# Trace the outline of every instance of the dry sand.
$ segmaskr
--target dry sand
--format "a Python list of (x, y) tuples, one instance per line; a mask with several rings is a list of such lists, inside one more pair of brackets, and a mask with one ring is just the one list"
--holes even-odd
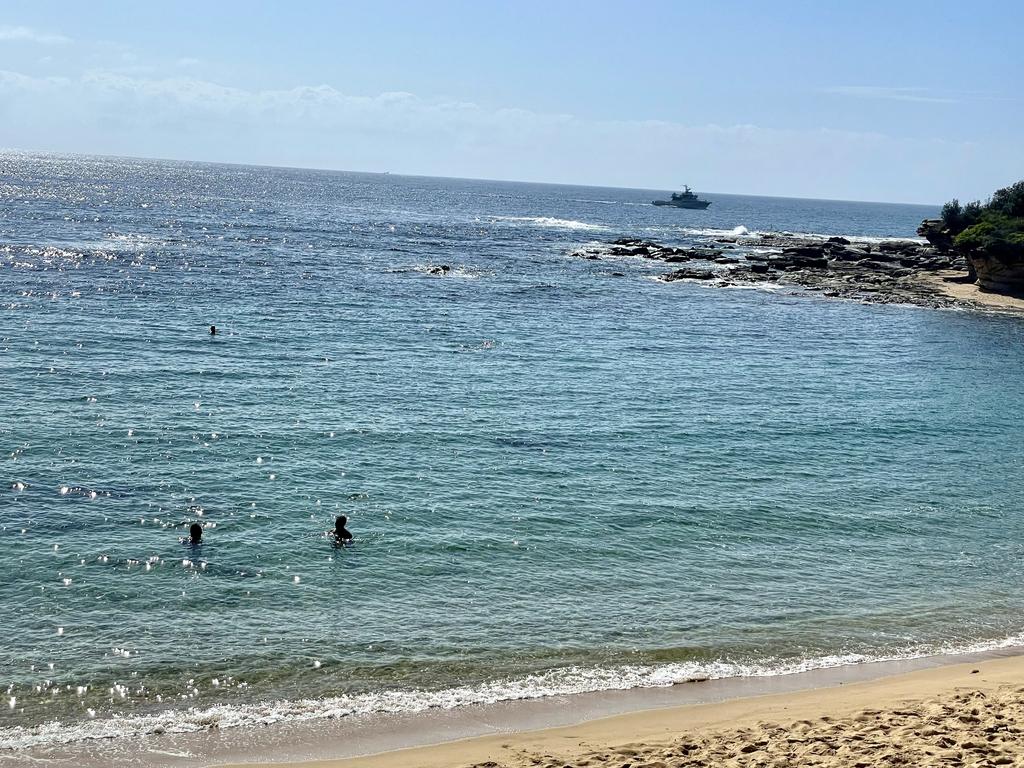
[(1024, 298), (1021, 298), (983, 291), (977, 284), (961, 282), (957, 279), (966, 277), (966, 272), (951, 270), (932, 273), (921, 273), (918, 278), (920, 283), (960, 302), (964, 302), (982, 309), (1013, 312), (1024, 312)]
[(556, 729), (486, 737), (359, 758), (302, 763), (302, 768), (613, 768), (667, 768), (679, 766), (860, 766), (1024, 766), (1024, 655), (935, 668), (859, 683), (699, 705), (633, 713)]

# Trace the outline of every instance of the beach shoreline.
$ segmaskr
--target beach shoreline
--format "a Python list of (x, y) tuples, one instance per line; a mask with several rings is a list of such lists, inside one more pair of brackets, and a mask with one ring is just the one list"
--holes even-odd
[[(663, 687), (613, 690), (407, 712), (277, 722), (268, 725), (221, 728), (213, 724), (206, 730), (93, 739), (0, 752), (0, 767), (39, 761), (71, 764), (85, 768), (114, 765), (144, 768), (236, 768), (262, 766), (314, 768), (395, 768), (412, 765), (435, 768), (489, 764), (503, 768), (532, 768), (537, 765), (621, 768), (624, 761), (619, 747), (653, 755), (680, 738), (701, 738), (710, 755), (724, 743), (732, 744), (741, 738), (734, 734), (724, 742), (713, 734), (725, 728), (746, 728), (756, 735), (758, 721), (776, 721), (784, 728), (798, 720), (845, 717), (867, 700), (876, 708), (900, 709), (904, 700), (924, 700), (984, 681), (988, 690), (1001, 684), (1019, 684), (1024, 691), (1024, 646), (1008, 646), (970, 653), (859, 663), (773, 676), (734, 677), (691, 681)], [(612, 753), (619, 762), (600, 762), (586, 750)], [(653, 758), (652, 766), (690, 763), (659, 762)], [(558, 755), (554, 762), (538, 755)], [(1021, 719), (1024, 725), (1024, 694)]]
[(492, 768), (562, 767), (616, 768), (628, 764), (635, 768), (677, 766), (814, 764), (832, 766), (895, 764), (930, 765), (951, 764), (1012, 764), (1014, 736), (1024, 727), (1024, 649), (1017, 648), (986, 654), (986, 658), (948, 663), (949, 657), (934, 657), (935, 665), (862, 680), (835, 680), (828, 684), (679, 705), (648, 708), (556, 727), (492, 734), (358, 756), (328, 759), (217, 763), (222, 768), (236, 768), (301, 766), (305, 768), (371, 768), (485, 766)]
[(977, 283), (965, 282), (966, 272), (954, 270), (948, 270), (935, 273), (921, 273), (917, 279), (921, 284), (972, 309), (1013, 313), (1024, 313), (1024, 298), (985, 291)]

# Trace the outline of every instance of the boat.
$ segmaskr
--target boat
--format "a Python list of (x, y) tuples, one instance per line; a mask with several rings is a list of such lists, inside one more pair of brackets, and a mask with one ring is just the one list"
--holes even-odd
[(680, 208), (695, 209), (706, 209), (712, 201), (702, 200), (690, 190), (689, 186), (684, 185), (684, 191), (680, 193), (672, 193), (670, 200), (655, 200), (651, 203), (656, 206), (668, 206)]

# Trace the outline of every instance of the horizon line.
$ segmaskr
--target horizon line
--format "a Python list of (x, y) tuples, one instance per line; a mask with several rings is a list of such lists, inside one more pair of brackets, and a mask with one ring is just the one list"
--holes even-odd
[[(255, 163), (131, 155), (27, 149), (11, 147), (1, 147), (0, 153), (12, 153), (28, 155), (47, 155), (73, 157), (184, 163), (284, 170), (298, 170), (400, 177), (413, 178), (517, 184), (526, 184), (567, 187), (580, 187), (596, 189), (633, 190), (640, 192), (660, 192), (662, 188), (600, 185), (517, 179), (501, 179), (482, 177), (431, 175), (384, 171), (371, 171), (296, 165), (278, 165), (270, 163)], [(703, 194), (746, 197), (761, 197), (774, 199), (912, 206), (941, 208), (944, 203), (899, 202), (880, 200), (860, 200), (840, 198), (819, 198), (777, 194), (765, 195), (731, 192), (718, 192), (701, 190)]]

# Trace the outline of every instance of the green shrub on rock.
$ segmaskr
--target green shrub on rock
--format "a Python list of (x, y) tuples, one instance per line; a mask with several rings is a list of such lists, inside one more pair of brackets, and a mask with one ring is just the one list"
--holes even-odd
[(956, 236), (954, 243), (960, 250), (978, 252), (994, 257), (1006, 258), (1020, 256), (1024, 256), (1024, 217), (1007, 215), (986, 209), (979, 222), (969, 227)]

